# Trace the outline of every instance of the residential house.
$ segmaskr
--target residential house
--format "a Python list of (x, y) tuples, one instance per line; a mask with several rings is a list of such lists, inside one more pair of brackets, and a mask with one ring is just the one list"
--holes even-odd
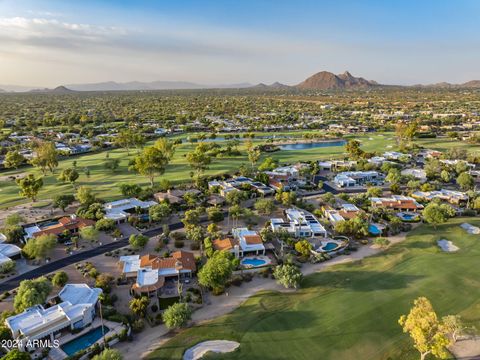
[(376, 171), (349, 171), (347, 172), (342, 172), (336, 175), (334, 179), (334, 183), (339, 187), (345, 188), (346, 187), (352, 187), (363, 186), (369, 183), (376, 184), (383, 182), (383, 175)]
[(142, 256), (137, 255), (121, 256), (119, 260), (119, 265), (122, 271), (122, 275), (128, 279), (136, 279), (131, 289), (133, 293), (140, 295), (145, 294), (149, 296), (154, 295), (158, 295), (164, 285), (166, 280), (170, 278), (180, 279), (181, 278), (191, 278), (196, 270), (196, 265), (193, 253), (185, 251), (176, 251), (166, 258), (155, 255), (149, 254)]
[(339, 209), (333, 209), (327, 206), (324, 208), (324, 212), (325, 216), (330, 222), (333, 225), (341, 221), (349, 220), (354, 218), (358, 216), (361, 211), (358, 207), (353, 204), (348, 203), (340, 204), (341, 208)]
[(49, 220), (48, 222), (38, 223), (37, 224), (24, 227), (25, 234), (24, 238), (26, 241), (31, 238), (37, 237), (43, 235), (52, 234), (58, 237), (64, 234), (73, 235), (77, 234), (82, 227), (93, 226), (95, 223), (95, 221), (78, 217), (73, 214), (72, 215), (63, 217), (57, 220)]
[(370, 198), (371, 206), (377, 208), (382, 208), (391, 209), (397, 211), (410, 211), (415, 212), (419, 210), (423, 209), (423, 205), (417, 202), (414, 198), (406, 196), (400, 195), (392, 195), (389, 197), (381, 197), (383, 198), (374, 197)]
[(65, 329), (74, 330), (79, 330), (91, 324), (95, 318), (97, 302), (102, 291), (100, 288), (91, 288), (86, 284), (67, 284), (60, 292), (58, 296), (62, 302), (49, 307), (45, 307), (41, 305), (36, 305), (27, 309), (19, 314), (8, 317), (5, 321), (5, 324), (10, 330), (14, 339), (19, 341), (20, 350), (34, 350), (31, 348), (25, 348), (27, 343), (36, 340), (48, 338), (53, 341), (60, 332)]
[(468, 195), (463, 192), (444, 189), (439, 190), (431, 191), (417, 191), (412, 193), (412, 197), (416, 198), (423, 201), (430, 201), (436, 198), (441, 200), (446, 201), (452, 204), (458, 205), (462, 203), (466, 203), (468, 200)]
[(114, 220), (118, 223), (126, 221), (130, 215), (134, 214), (137, 209), (146, 210), (152, 206), (158, 203), (154, 201), (142, 201), (135, 198), (129, 198), (106, 203), (104, 204), (105, 218)]
[(275, 218), (271, 219), (271, 227), (273, 231), (285, 231), (297, 238), (302, 237), (316, 237), (320, 236), (325, 237), (327, 236), (327, 232), (314, 215), (304, 210), (295, 208), (290, 208), (285, 211), (286, 220), (279, 218)]
[(256, 253), (254, 255), (265, 254), (265, 247), (262, 240), (261, 236), (255, 231), (250, 230), (246, 228), (233, 228), (232, 232), (234, 239), (238, 242), (239, 250), (239, 256), (243, 256), (247, 253)]

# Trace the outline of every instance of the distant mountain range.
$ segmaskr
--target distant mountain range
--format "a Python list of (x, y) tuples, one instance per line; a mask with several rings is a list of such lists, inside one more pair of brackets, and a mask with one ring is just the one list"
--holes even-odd
[(69, 89), (77, 91), (118, 91), (141, 90), (169, 90), (192, 89), (230, 88), (245, 88), (250, 87), (253, 85), (248, 83), (230, 84), (209, 85), (195, 84), (197, 83), (178, 81), (164, 81), (142, 82), (136, 81), (121, 83), (112, 81), (107, 82), (84, 84), (68, 84), (65, 86)]
[[(62, 94), (69, 93), (76, 91), (132, 91), (165, 90), (198, 89), (234, 89), (247, 88), (257, 90), (273, 91), (304, 90), (335, 90), (366, 89), (393, 85), (380, 84), (372, 80), (367, 80), (362, 77), (356, 77), (347, 71), (341, 74), (336, 74), (326, 71), (321, 71), (309, 77), (300, 83), (296, 85), (291, 86), (276, 82), (269, 85), (262, 83), (255, 85), (248, 83), (209, 85), (204, 85), (191, 82), (179, 81), (160, 81), (144, 82), (136, 81), (120, 83), (112, 81), (96, 83), (76, 84), (69, 84), (51, 89), (38, 89), (34, 87), (7, 85), (0, 85), (0, 92), (23, 92), (46, 93), (58, 93)], [(437, 88), (453, 89), (458, 88), (480, 88), (480, 80), (474, 80), (460, 84), (453, 84), (445, 82), (425, 85), (414, 85), (408, 87)]]

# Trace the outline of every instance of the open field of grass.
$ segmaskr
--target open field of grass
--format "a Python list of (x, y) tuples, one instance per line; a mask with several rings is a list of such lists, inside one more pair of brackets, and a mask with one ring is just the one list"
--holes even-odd
[[(237, 352), (230, 354), (222, 354), (221, 359), (330, 359), (334, 360), (383, 359), (418, 359), (420, 355), (413, 349), (408, 335), (404, 334), (397, 322), (400, 316), (408, 312), (414, 299), (420, 296), (425, 296), (430, 299), (439, 316), (450, 314), (459, 314), (468, 322), (478, 327), (480, 323), (480, 279), (478, 275), (477, 265), (480, 254), (480, 236), (466, 234), (458, 225), (464, 221), (480, 226), (480, 218), (458, 218), (434, 230), (431, 226), (423, 225), (412, 232), (404, 242), (393, 246), (385, 252), (356, 263), (337, 265), (305, 279), (301, 290), (291, 293), (264, 292), (252, 297), (232, 313), (197, 327), (186, 329), (149, 356), (149, 359), (181, 359), (184, 350), (201, 341), (219, 339), (239, 341), (241, 345)], [(461, 249), (456, 253), (444, 253), (437, 248), (436, 241), (442, 237), (450, 240)]]
[[(100, 197), (106, 200), (113, 200), (120, 196), (118, 184), (126, 182), (147, 186), (148, 180), (128, 170), (128, 162), (135, 156), (135, 150), (130, 150), (130, 155), (123, 149), (108, 150), (109, 158), (120, 158), (120, 167), (114, 173), (104, 168), (104, 164), (107, 152), (102, 152), (73, 157), (61, 160), (55, 174), (48, 174), (44, 178), (44, 186), (39, 193), (39, 199), (50, 199), (56, 194), (73, 192), (72, 186), (68, 184), (62, 184), (56, 179), (61, 170), (72, 166), (73, 161), (76, 161), (80, 174), (77, 184), (91, 186)], [(268, 156), (278, 159), (281, 163), (335, 158), (342, 157), (344, 153), (344, 147), (325, 147), (305, 150), (280, 151), (263, 155), (262, 159)], [(191, 170), (185, 158), (186, 154), (194, 149), (195, 144), (185, 143), (178, 147), (173, 160), (162, 177), (176, 183), (189, 181)], [(396, 149), (395, 141), (391, 132), (383, 134), (368, 134), (354, 137), (362, 142), (362, 148), (368, 151), (381, 151)], [(0, 180), (0, 209), (27, 202), (27, 200), (19, 197), (16, 182), (9, 180)], [(238, 169), (240, 165), (248, 163), (247, 156), (242, 156), (214, 159), (206, 174), (211, 175), (232, 172)], [(456, 141), (445, 139), (420, 139), (418, 143), (435, 149), (444, 150), (454, 146), (464, 147), (471, 151), (478, 151), (480, 147)], [(6, 171), (0, 172), (1, 177), (27, 172), (32, 172), (38, 176), (42, 175), (40, 171), (31, 167), (27, 167), (14, 171)], [(88, 178), (82, 170), (87, 167), (91, 172)], [(266, 140), (256, 139), (254, 143), (261, 143)], [(242, 142), (238, 149), (244, 150), (242, 138)], [(265, 135), (269, 133), (260, 133), (257, 135)]]

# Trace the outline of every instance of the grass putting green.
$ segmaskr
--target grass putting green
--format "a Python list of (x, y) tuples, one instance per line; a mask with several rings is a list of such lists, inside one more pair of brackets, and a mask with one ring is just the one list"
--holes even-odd
[[(264, 292), (253, 296), (231, 313), (202, 325), (183, 330), (166, 344), (149, 355), (148, 359), (181, 359), (184, 350), (202, 341), (218, 339), (238, 341), (242, 345), (234, 354), (222, 354), (222, 359), (330, 359), (334, 360), (393, 359), (419, 359), (419, 354), (412, 346), (409, 336), (403, 333), (397, 321), (400, 316), (408, 312), (414, 299), (420, 296), (425, 296), (430, 299), (439, 316), (450, 314), (459, 314), (469, 323), (478, 327), (480, 323), (480, 280), (477, 266), (480, 255), (480, 236), (468, 234), (458, 226), (465, 221), (480, 226), (480, 218), (458, 218), (435, 229), (425, 224), (412, 231), (404, 242), (394, 245), (383, 253), (353, 263), (333, 266), (321, 272), (307, 277), (299, 291), (292, 293)], [(436, 240), (447, 237), (461, 248), (457, 253), (445, 253), (438, 248)]]
[[(72, 185), (59, 182), (57, 178), (61, 170), (72, 166), (75, 160), (80, 176), (76, 184), (90, 186), (101, 198), (110, 201), (121, 197), (118, 185), (122, 183), (134, 183), (144, 186), (149, 186), (148, 179), (128, 170), (128, 163), (136, 154), (136, 150), (131, 150), (129, 155), (124, 149), (116, 149), (107, 151), (82, 155), (61, 160), (55, 174), (48, 173), (44, 178), (44, 185), (38, 196), (39, 200), (50, 199), (57, 194), (70, 194), (74, 192)], [(299, 161), (310, 161), (344, 157), (344, 146), (336, 146), (301, 150), (288, 150), (262, 154), (262, 159), (270, 156), (282, 163), (291, 163)], [(18, 187), (14, 181), (7, 179), (8, 176), (25, 173), (33, 173), (37, 176), (42, 176), (40, 170), (30, 167), (26, 167), (21, 169), (1, 172), (3, 180), (0, 181), (0, 209), (28, 202), (30, 201), (20, 197)], [(191, 170), (185, 158), (186, 154), (194, 149), (196, 144), (186, 143), (180, 145), (162, 178), (167, 179), (175, 183), (190, 181), (190, 174)], [(347, 139), (354, 138), (362, 141), (362, 148), (367, 151), (380, 153), (389, 150), (396, 150), (396, 146), (393, 133), (373, 133), (356, 136), (346, 136)], [(210, 169), (205, 173), (208, 175), (214, 175), (236, 171), (243, 164), (249, 165), (243, 144), (244, 139), (241, 138), (239, 148), (244, 155), (232, 157), (213, 159)], [(442, 139), (418, 139), (417, 144), (444, 151), (454, 146), (462, 147), (472, 151), (478, 151), (480, 147), (444, 138)], [(107, 152), (110, 159), (120, 159), (119, 167), (114, 173), (104, 168)], [(298, 136), (298, 132), (282, 132), (274, 134), (283, 135), (290, 134)], [(253, 139), (256, 144), (264, 143), (266, 139)], [(89, 178), (84, 172), (85, 167), (91, 172)], [(260, 136), (273, 133), (259, 133)], [(181, 135), (182, 139), (187, 135)], [(161, 178), (157, 177), (156, 182)]]

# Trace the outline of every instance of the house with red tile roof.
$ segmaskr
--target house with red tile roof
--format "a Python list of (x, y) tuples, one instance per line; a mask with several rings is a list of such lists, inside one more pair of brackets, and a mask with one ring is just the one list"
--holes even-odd
[(423, 209), (423, 205), (417, 202), (414, 198), (406, 196), (400, 195), (393, 195), (387, 198), (386, 197), (380, 198), (374, 197), (370, 198), (372, 207), (383, 208), (391, 209), (397, 211), (411, 211), (415, 212)]
[(65, 233), (69, 233), (70, 235), (74, 235), (78, 233), (80, 229), (89, 226), (95, 225), (95, 221), (78, 217), (76, 215), (72, 215), (68, 217), (63, 217), (55, 221), (50, 222), (46, 225), (39, 224), (27, 227), (24, 230), (26, 233), (25, 239), (27, 239), (44, 235), (52, 234), (58, 237), (59, 236)]
[(181, 250), (171, 254), (171, 256), (166, 258), (151, 254), (147, 254), (142, 256), (137, 255), (123, 256), (119, 258), (119, 265), (123, 275), (127, 278), (135, 278), (135, 282), (131, 288), (132, 292), (138, 295), (147, 294), (145, 295), (159, 294), (167, 279), (172, 278), (178, 279), (183, 278), (191, 278), (196, 271), (196, 265), (193, 253)]

